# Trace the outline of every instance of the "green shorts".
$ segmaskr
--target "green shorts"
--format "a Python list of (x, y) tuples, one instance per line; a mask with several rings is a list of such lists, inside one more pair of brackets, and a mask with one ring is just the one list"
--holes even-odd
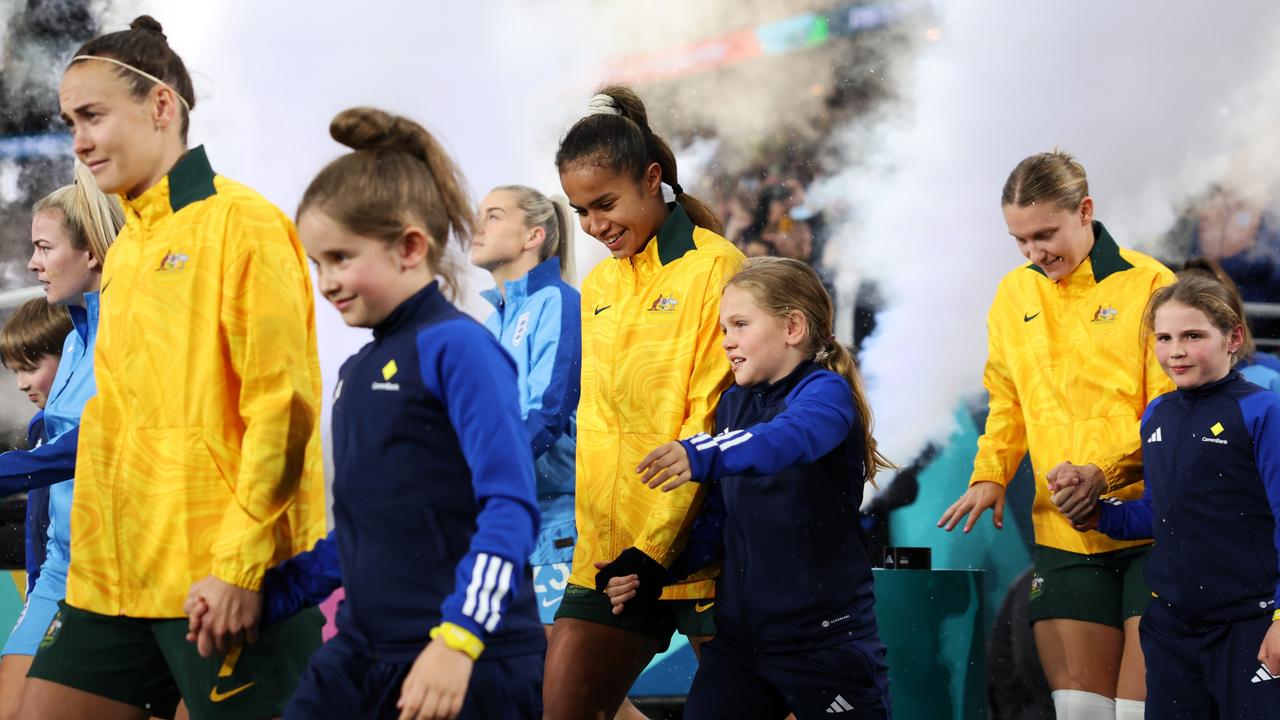
[(686, 637), (715, 636), (713, 613), (714, 600), (668, 600), (660, 601), (641, 611), (616, 615), (612, 614), (612, 604), (605, 593), (570, 583), (566, 588), (555, 618), (579, 619), (653, 637), (660, 642), (659, 652), (666, 651), (673, 633), (677, 630)]
[(185, 619), (143, 619), (102, 615), (78, 609), (62, 603), (35, 656), (28, 675), (145, 709), (155, 717), (172, 718), (180, 699), (185, 701), (192, 720), (273, 718), (281, 716), (312, 653), (320, 646), (323, 617), (315, 607), (262, 630), (257, 642), (233, 649), (227, 656), (203, 658), (185, 637), (189, 622)]
[(1068, 619), (1092, 622), (1123, 629), (1124, 620), (1143, 614), (1152, 595), (1143, 575), (1146, 559), (1152, 547), (1147, 545), (1091, 555), (1075, 553), (1037, 545), (1030, 596), (1029, 609), (1031, 622), (1052, 619)]

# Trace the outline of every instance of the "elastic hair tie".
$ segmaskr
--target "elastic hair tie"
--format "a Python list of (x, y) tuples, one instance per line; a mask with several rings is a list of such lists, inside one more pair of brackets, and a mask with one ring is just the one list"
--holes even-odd
[(621, 114), (612, 97), (605, 94), (596, 94), (588, 103), (586, 116), (602, 114), (619, 116)]
[(128, 70), (153, 82), (168, 89), (177, 97), (189, 114), (191, 111), (191, 107), (187, 100), (172, 86), (155, 76), (131, 65), (113, 58), (101, 56), (85, 55), (78, 55), (72, 58), (72, 62), (83, 60), (97, 60), (111, 63)]

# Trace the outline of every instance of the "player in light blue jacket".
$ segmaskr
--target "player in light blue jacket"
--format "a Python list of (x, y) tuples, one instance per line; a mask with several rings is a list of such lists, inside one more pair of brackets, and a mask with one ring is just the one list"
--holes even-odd
[(95, 394), (93, 355), (98, 324), (99, 294), (103, 265), (108, 249), (125, 221), (119, 202), (102, 194), (86, 165), (76, 162), (74, 183), (54, 191), (33, 206), (32, 256), (28, 266), (45, 289), (47, 303), (67, 306), (74, 327), (63, 343), (61, 356), (44, 408), (45, 444), (30, 451), (16, 451), (0, 455), (0, 496), (48, 486), (48, 535), (45, 559), (19, 619), (0, 654), (0, 700), (13, 702), (9, 707), (0, 702), (0, 717), (8, 717), (15, 711), (22, 684), (39, 645), (64, 598), (70, 551), (70, 514), (79, 423), (86, 402)]
[(571, 211), (561, 199), (552, 200), (532, 188), (513, 184), (494, 189), (482, 201), (471, 251), (471, 262), (491, 273), (497, 286), (481, 294), (496, 308), (485, 324), (516, 361), (520, 406), (535, 461), (541, 528), (531, 560), (542, 622), (550, 627), (564, 590), (576, 540), (574, 509), (576, 410), (580, 393), (581, 330), (579, 292), (568, 284), (573, 269)]

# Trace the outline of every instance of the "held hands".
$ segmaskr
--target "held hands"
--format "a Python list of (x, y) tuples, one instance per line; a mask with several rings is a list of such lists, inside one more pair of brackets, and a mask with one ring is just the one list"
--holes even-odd
[[(611, 598), (616, 594), (626, 596), (621, 599), (623, 603), (629, 602), (632, 609), (645, 606), (658, 600), (667, 581), (667, 571), (665, 567), (635, 547), (625, 549), (613, 562), (596, 564), (596, 590), (608, 594)], [(613, 611), (615, 615), (624, 613), (621, 604), (615, 601)], [(624, 587), (631, 591), (628, 596), (625, 591), (617, 591), (617, 587)], [(614, 582), (621, 578), (622, 584)], [(610, 592), (611, 586), (615, 591)]]
[(1272, 675), (1280, 675), (1280, 621), (1273, 621), (1265, 636), (1258, 652), (1258, 659)]
[(208, 657), (215, 653), (225, 655), (233, 646), (256, 642), (258, 634), (258, 622), (262, 614), (263, 598), (261, 593), (240, 588), (210, 575), (198, 581), (191, 586), (184, 608), (189, 618), (189, 630), (186, 640), (196, 643), (201, 657)]
[(940, 519), (937, 526), (951, 532), (960, 521), (968, 516), (963, 529), (963, 533), (969, 533), (981, 515), (988, 509), (993, 508), (993, 525), (998, 529), (1003, 529), (1003, 516), (1005, 500), (1005, 487), (999, 483), (988, 481), (983, 481), (972, 484), (963, 496), (949, 507)]
[(474, 664), (472, 658), (463, 651), (452, 649), (440, 639), (433, 639), (419, 655), (403, 682), (397, 707), (401, 710), (398, 720), (451, 720), (460, 714)]
[(644, 458), (636, 469), (636, 473), (643, 473), (641, 480), (654, 490), (660, 486), (664, 492), (670, 492), (691, 480), (691, 468), (687, 453), (683, 445), (677, 441), (671, 441), (653, 450)]
[(1068, 462), (1063, 462), (1051, 469), (1047, 474), (1048, 487), (1052, 494), (1051, 499), (1055, 506), (1069, 519), (1077, 530), (1096, 529), (1099, 512), (1097, 505), (1098, 498), (1107, 490), (1107, 482), (1101, 470), (1095, 465), (1074, 465)]
[[(612, 604), (612, 614), (621, 615), (625, 610), (625, 603), (636, 597), (640, 582), (639, 576), (634, 574), (623, 576), (616, 576), (609, 579), (604, 591)], [(605, 568), (608, 563), (598, 562), (594, 566), (599, 570)]]

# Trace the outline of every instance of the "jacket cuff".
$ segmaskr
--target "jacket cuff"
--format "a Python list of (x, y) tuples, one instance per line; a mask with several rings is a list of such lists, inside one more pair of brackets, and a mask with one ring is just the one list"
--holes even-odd
[(258, 565), (245, 565), (236, 561), (219, 559), (215, 558), (211, 570), (211, 574), (221, 580), (242, 589), (257, 592), (262, 590), (263, 580), (267, 567)]
[(701, 453), (696, 448), (694, 443), (689, 440), (678, 440), (685, 450), (690, 466), (691, 480), (694, 482), (701, 482), (706, 475), (707, 471), (706, 463)]
[(982, 482), (994, 482), (1006, 488), (1008, 479), (997, 473), (974, 471), (969, 482), (969, 486)]
[(637, 545), (634, 547), (649, 558), (665, 568), (669, 566), (673, 562), (675, 554), (672, 552), (670, 547), (657, 545)]

